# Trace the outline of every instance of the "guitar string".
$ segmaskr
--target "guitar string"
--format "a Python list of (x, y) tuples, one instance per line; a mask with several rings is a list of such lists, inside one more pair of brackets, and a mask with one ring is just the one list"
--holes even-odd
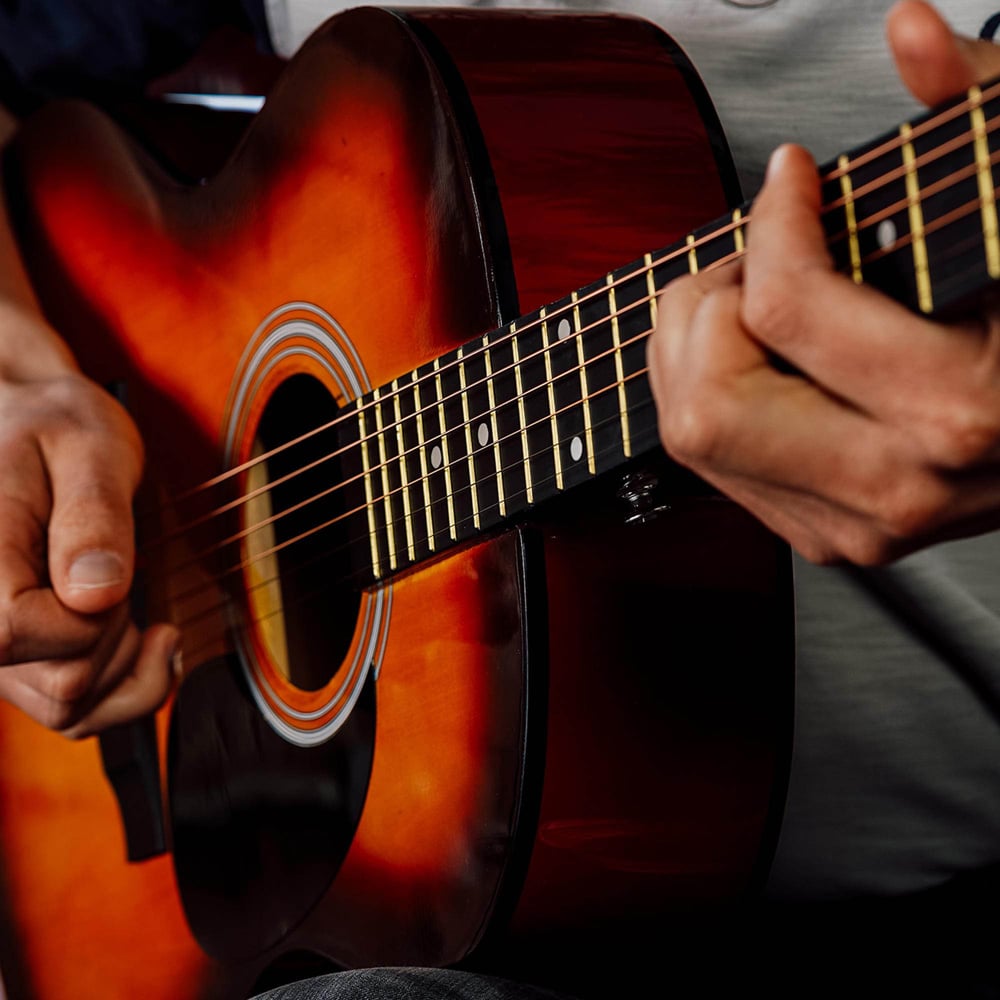
[[(473, 423), (463, 421), (452, 428), (398, 453), (383, 463), (371, 466), (369, 470), (344, 480), (268, 517), (263, 521), (245, 527), (237, 534), (221, 540), (209, 549), (192, 555), (186, 562), (175, 567), (170, 567), (168, 571), (184, 568), (190, 563), (209, 555), (214, 551), (251, 534), (257, 529), (275, 521), (286, 514), (293, 513), (309, 503), (329, 496), (338, 489), (344, 488), (409, 458), (415, 459), (419, 453), (451, 433), (461, 432)], [(334, 459), (353, 449), (361, 447), (378, 434), (373, 434), (333, 452), (322, 456), (211, 511), (164, 535), (145, 544), (144, 551), (148, 551), (175, 536), (184, 533), (201, 524), (231, 511), (250, 500), (286, 483), (296, 476)], [(560, 373), (551, 380), (553, 384), (563, 379), (577, 377), (581, 370), (626, 348), (639, 339), (646, 337), (650, 331), (643, 332), (621, 342), (619, 347), (613, 347), (586, 360), (583, 366), (575, 365)], [(635, 310), (648, 308), (652, 296), (645, 295), (609, 316), (598, 319), (579, 330), (581, 335), (596, 328), (605, 327), (612, 318), (623, 319)], [(505, 407), (518, 405), (531, 394), (548, 390), (548, 382), (504, 401), (485, 414), (477, 414), (476, 421), (482, 420), (484, 416), (499, 414)], [(907, 233), (891, 249), (883, 248), (867, 256), (861, 263), (867, 267), (875, 258), (900, 251), (910, 244), (911, 238)], [(952, 222), (956, 213), (967, 214), (978, 206), (970, 202), (963, 210), (959, 209), (947, 216), (928, 222), (924, 232), (930, 234), (943, 225)], [(398, 428), (416, 415), (409, 415), (390, 422), (380, 431), (383, 436), (393, 429)], [(738, 251), (705, 266), (714, 268), (739, 257)], [(433, 406), (424, 408), (425, 412), (432, 412), (440, 405), (461, 395), (460, 391), (443, 398)], [(906, 206), (907, 202), (902, 200), (883, 209), (883, 213), (893, 214)], [(503, 369), (467, 387), (466, 391), (510, 371)], [(559, 343), (546, 347), (518, 362), (522, 365), (532, 358), (551, 351)], [(408, 479), (407, 488), (425, 477), (421, 476)], [(393, 401), (392, 393), (388, 393), (379, 401), (386, 403)], [(938, 185), (948, 184), (948, 179), (943, 179)], [(387, 494), (382, 494), (380, 500), (385, 501)], [(424, 507), (418, 507), (418, 514), (423, 511)]]
[[(209, 588), (213, 588), (224, 578), (247, 569), (255, 563), (275, 555), (281, 551), (360, 513), (365, 507), (360, 507), (343, 513), (255, 555), (248, 557), (220, 572), (216, 576), (171, 598), (177, 603), (191, 599)], [(579, 400), (574, 400), (556, 411), (557, 415), (575, 409), (581, 408), (591, 399), (604, 393), (617, 391), (621, 385), (648, 373), (648, 368), (642, 368), (629, 375), (625, 379), (614, 382)], [(311, 565), (322, 559), (331, 558), (363, 540), (365, 535), (358, 535), (323, 551), (310, 560), (304, 565)], [(187, 628), (193, 622), (211, 615), (217, 614), (227, 601), (201, 610), (195, 615), (183, 620), (181, 626)], [(930, 225), (942, 228), (970, 211), (974, 211), (979, 206), (974, 205), (956, 209), (947, 218), (943, 217)], [(453, 500), (464, 492), (470, 491), (476, 488), (476, 484), (471, 483), (448, 496), (438, 497), (431, 502), (431, 508), (447, 503), (449, 499)], [(385, 496), (379, 498), (378, 503), (383, 504), (393, 495), (414, 487), (418, 480), (412, 480), (393, 489)], [(276, 575), (262, 580), (244, 589), (244, 593), (250, 593), (262, 587), (275, 583), (280, 577)], [(595, 452), (595, 460), (613, 451), (617, 457), (619, 445), (608, 445), (603, 452)], [(456, 523), (456, 529), (466, 530), (473, 521), (472, 515), (466, 515), (461, 522)], [(431, 554), (412, 561), (405, 557), (401, 561), (405, 563), (398, 572), (408, 569)], [(597, 427), (617, 422), (619, 416), (613, 415), (599, 421)], [(653, 405), (650, 397), (641, 401), (633, 413)], [(734, 253), (707, 267), (718, 267), (739, 255)], [(547, 415), (533, 422), (529, 427), (550, 423), (551, 418)], [(877, 250), (864, 260), (869, 264), (871, 259), (886, 255), (887, 251)], [(631, 343), (649, 336), (651, 330), (645, 330), (630, 339)], [(521, 436), (520, 429), (504, 436), (498, 443)], [(393, 524), (402, 530), (406, 517), (401, 518), (394, 516)], [(555, 477), (554, 473), (539, 482), (539, 485), (550, 485)], [(523, 459), (514, 466), (501, 467), (496, 473), (497, 478), (506, 470), (517, 465), (524, 465)], [(282, 515), (280, 513), (265, 520), (262, 524), (271, 523)], [(234, 543), (237, 539), (233, 538), (219, 544), (218, 548)], [(542, 452), (527, 455), (527, 462), (537, 458)], [(426, 540), (421, 537), (415, 540), (414, 544), (426, 545)], [(560, 447), (566, 444), (572, 437), (558, 441)], [(420, 508), (417, 515), (426, 514), (426, 508)], [(252, 533), (255, 529), (251, 527), (240, 535)], [(250, 626), (256, 624), (261, 618), (251, 619)], [(451, 543), (447, 542), (443, 548), (448, 549)], [(464, 456), (460, 461), (465, 462), (469, 456)], [(349, 580), (352, 574), (342, 579)], [(309, 600), (309, 594), (302, 599)], [(333, 490), (323, 491), (327, 494)]]
[[(707, 243), (720, 239), (737, 228), (748, 227), (752, 217), (749, 212), (737, 221), (730, 222), (694, 240), (666, 251), (664, 256), (588, 293), (551, 314), (538, 318), (492, 342), (476, 348), (464, 357), (414, 380), (395, 391), (400, 393), (466, 362), (543, 323), (567, 316), (572, 310), (649, 271), (683, 257)], [(906, 144), (962, 114), (968, 113), (974, 102), (967, 100), (915, 126), (907, 137), (896, 136), (823, 175), (821, 182), (827, 183)], [(159, 511), (213, 487), (314, 435), (333, 428), (339, 422), (392, 397), (391, 390), (386, 395), (340, 415), (332, 420), (183, 492), (160, 505)], [(982, 131), (973, 129), (918, 157), (909, 169), (916, 170), (958, 148), (970, 138), (973, 142)], [(854, 202), (907, 174), (907, 167), (897, 167), (856, 190), (853, 196)], [(975, 173), (978, 166), (970, 166), (930, 186), (937, 192), (944, 184)], [(978, 107), (1000, 92), (999, 83), (982, 92), (982, 97), (974, 103)], [(822, 206), (822, 213), (827, 215), (846, 204), (844, 196)], [(874, 224), (896, 209), (882, 209), (878, 219), (869, 218), (858, 223), (859, 230)], [(830, 243), (846, 238), (849, 232), (843, 231), (828, 237)], [(991, 119), (986, 128), (987, 133), (1000, 125), (996, 119)], [(151, 516), (155, 511), (139, 513), (140, 518)], [(924, 197), (933, 192), (921, 189), (920, 196)], [(190, 526), (183, 526), (174, 533), (186, 530)], [(996, 163), (996, 153), (989, 162)]]
[[(301, 500), (292, 507), (283, 509), (188, 557), (183, 562), (164, 568), (167, 574), (176, 573), (201, 562), (225, 547), (235, 544), (259, 530), (275, 523), (283, 516), (300, 510), (315, 500), (327, 498), (335, 492), (361, 480), (368, 474), (363, 472), (347, 480), (341, 480), (319, 493)], [(647, 372), (645, 367), (624, 378), (608, 384), (578, 400), (574, 400), (517, 430), (505, 434), (485, 447), (500, 446), (522, 437), (532, 430), (550, 426), (559, 416), (583, 407), (599, 396), (617, 391), (627, 382)], [(295, 544), (311, 534), (328, 529), (365, 511), (370, 506), (366, 503), (346, 511), (317, 525), (306, 534), (288, 540), (275, 548), (222, 571), (223, 576), (245, 568), (257, 559), (267, 558), (286, 546)], [(435, 506), (462, 498), (464, 493), (480, 488), (479, 484), (471, 483), (445, 496), (434, 498), (429, 504), (420, 505), (416, 516), (425, 515), (429, 508), (433, 517)], [(382, 506), (404, 491), (415, 487), (422, 482), (415, 478), (380, 495), (374, 503)], [(497, 477), (551, 452), (550, 447), (527, 454), (517, 463), (501, 467), (494, 473)], [(651, 329), (645, 329), (622, 344), (622, 348), (637, 344), (649, 336)], [(598, 421), (594, 429), (598, 430), (620, 420), (620, 415), (612, 415)], [(460, 424), (431, 441), (443, 439), (447, 434), (456, 434), (470, 426), (472, 422)], [(499, 405), (494, 412), (498, 412), (502, 407), (517, 404), (528, 392)], [(361, 542), (367, 536), (360, 534), (345, 543), (344, 548)], [(466, 465), (475, 455), (465, 454), (453, 464)], [(537, 482), (538, 486), (550, 485), (556, 478), (554, 474)], [(402, 452), (402, 457), (426, 448), (426, 443)], [(392, 467), (401, 456), (397, 456), (373, 470)], [(554, 443), (560, 448), (573, 439), (565, 438)], [(547, 385), (534, 387), (529, 392), (547, 391)], [(390, 523), (394, 529), (403, 523), (397, 518)], [(612, 348), (601, 356), (609, 357), (615, 352)], [(187, 596), (186, 592), (174, 598), (180, 600)], [(564, 377), (576, 372), (565, 372)], [(385, 523), (388, 532), (390, 522)], [(595, 453), (595, 460), (601, 456)]]
[[(219, 587), (225, 591), (224, 578), (240, 573), (248, 567), (327, 529), (356, 511), (343, 514), (292, 539), (286, 540), (261, 553), (235, 564), (179, 594), (170, 596), (171, 601), (177, 605)], [(361, 538), (338, 543), (312, 554), (311, 558), (291, 568), (256, 581), (251, 585), (240, 588), (240, 593), (245, 596), (272, 585), (289, 575), (293, 576), (339, 555)], [(246, 602), (235, 603), (223, 596), (221, 600), (186, 616), (175, 624), (186, 633), (199, 622), (216, 617), (237, 606), (243, 612)], [(321, 587), (271, 611), (255, 615), (239, 623), (238, 627), (247, 630), (276, 615), (282, 614), (326, 592), (326, 587)], [(218, 643), (231, 622), (224, 622), (218, 633), (213, 635), (200, 646), (190, 648), (185, 643), (185, 656), (190, 658)], [(595, 452), (596, 459), (619, 454), (615, 445), (607, 445)], [(473, 521), (471, 513), (455, 524), (460, 532), (468, 529)], [(654, 407), (651, 398), (640, 402), (633, 412), (638, 412)], [(333, 578), (338, 583), (351, 582), (356, 572)], [(449, 498), (441, 497), (432, 501), (432, 506), (446, 504)], [(641, 377), (647, 372), (643, 369), (634, 373), (626, 381)], [(554, 473), (541, 481), (550, 486), (555, 478)], [(615, 390), (617, 385), (608, 385), (601, 392)], [(399, 573), (423, 560), (418, 560), (412, 564), (402, 568)], [(616, 418), (608, 417), (603, 423), (613, 423)], [(460, 492), (471, 490), (472, 486), (464, 486)]]

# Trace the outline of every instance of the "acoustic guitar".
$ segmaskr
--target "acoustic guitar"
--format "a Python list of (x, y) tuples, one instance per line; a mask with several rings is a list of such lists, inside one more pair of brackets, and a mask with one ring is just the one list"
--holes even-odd
[[(94, 379), (120, 392), (147, 442), (147, 479), (136, 501), (142, 616), (183, 627), (185, 679), (153, 723), (153, 757), (132, 728), (75, 746), (0, 708), (0, 849), (2, 853), (2, 970), (9, 998), (242, 998), (310, 955), (340, 967), (393, 963), (544, 970), (612, 965), (656, 929), (751, 899), (767, 871), (784, 793), (791, 730), (792, 640), (789, 551), (750, 515), (664, 459), (645, 371), (645, 341), (655, 321), (657, 291), (674, 277), (740, 255), (748, 226), (721, 128), (693, 68), (667, 36), (644, 20), (608, 15), (361, 9), (333, 18), (292, 59), (225, 164), (196, 184), (171, 172), (167, 152), (84, 103), (53, 104), (28, 121), (6, 159), (6, 188), (28, 268), (46, 312)], [(914, 180), (937, 133), (915, 124), (908, 137), (844, 162), (827, 181), (832, 250), (855, 276), (912, 291), (917, 308), (950, 302), (951, 273), (913, 269), (913, 255), (944, 238), (930, 218), (918, 233)], [(980, 219), (978, 179), (992, 171), (979, 103), (939, 127), (964, 138), (944, 158), (961, 162)], [(977, 274), (983, 240), (947, 260)]]

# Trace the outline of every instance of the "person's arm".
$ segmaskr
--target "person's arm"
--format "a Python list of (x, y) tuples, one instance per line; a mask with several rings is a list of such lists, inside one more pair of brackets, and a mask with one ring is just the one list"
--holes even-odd
[[(81, 374), (64, 342), (42, 317), (20, 259), (0, 197), (0, 696), (48, 727), (75, 739), (154, 709), (163, 701), (172, 686), (172, 661), (180, 633), (171, 625), (156, 625), (142, 635), (129, 620), (127, 598), (131, 582), (133, 559), (131, 500), (142, 469), (142, 447), (134, 425), (110, 395)], [(13, 117), (0, 110), (0, 133), (6, 139), (17, 127)]]
[[(49, 728), (75, 739), (149, 712), (170, 692), (180, 634), (172, 625), (155, 625), (142, 634), (129, 620), (128, 597), (133, 573), (132, 500), (142, 469), (142, 447), (136, 428), (115, 399), (81, 374), (65, 343), (42, 317), (17, 250), (0, 196), (0, 696)], [(41, 0), (0, 10), (0, 88), (3, 100), (23, 112), (57, 96), (91, 96), (138, 92), (152, 78), (183, 63), (216, 27), (233, 23), (251, 32), (262, 49), (270, 49), (262, 0), (181, 0), (170, 5), (147, 0), (117, 0), (100, 6), (69, 0)], [(16, 119), (0, 108), (0, 146), (16, 130)]]
[[(989, 305), (966, 323), (944, 325), (925, 320), (833, 270), (819, 218), (819, 178), (807, 152), (790, 146), (777, 150), (754, 208), (743, 262), (672, 282), (661, 297), (658, 327), (650, 341), (649, 364), (662, 441), (668, 453), (747, 507), (809, 559), (818, 562), (882, 563), (940, 540), (1000, 527), (1000, 309)], [(888, 15), (887, 33), (902, 79), (916, 97), (930, 106), (1000, 72), (1000, 46), (956, 38), (937, 13), (921, 0), (901, 0)], [(801, 375), (773, 365), (776, 354)]]

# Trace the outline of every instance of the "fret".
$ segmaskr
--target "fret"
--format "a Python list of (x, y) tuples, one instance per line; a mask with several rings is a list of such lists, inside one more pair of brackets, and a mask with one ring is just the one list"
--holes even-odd
[(469, 494), (471, 505), (472, 524), (477, 531), (480, 527), (480, 517), (474, 449), (472, 435), (472, 424), (470, 414), (465, 363), (463, 359), (463, 347), (457, 351), (461, 406), (469, 482)]
[(535, 503), (532, 464), (532, 454), (529, 444), (527, 411), (525, 396), (525, 381), (521, 371), (520, 339), (517, 333), (517, 323), (511, 323), (509, 327), (510, 333), (509, 341), (511, 356), (518, 423), (518, 434), (521, 445), (525, 495), (528, 505)]
[(478, 516), (477, 528), (485, 530), (499, 523), (502, 484), (497, 463), (497, 443), (490, 401), (491, 385), (488, 373), (488, 353), (483, 347), (483, 340), (462, 347), (459, 353), (464, 380), (464, 401), (467, 418), (467, 441), (471, 449), (470, 458)]
[(861, 284), (863, 280), (861, 265), (860, 247), (858, 240), (858, 229), (855, 209), (853, 189), (849, 169), (849, 159), (845, 154), (838, 158), (838, 166), (841, 171), (840, 184), (846, 218), (851, 276), (856, 284)]
[(988, 276), (994, 279), (1000, 277), (1000, 240), (998, 236), (998, 220), (992, 164), (981, 90), (977, 85), (970, 89), (970, 119), (974, 134), (975, 157), (984, 244)]
[[(571, 411), (561, 413), (561, 439), (564, 446), (564, 464), (573, 461), (572, 436), (579, 434), (579, 467), (573, 471), (580, 479), (597, 474), (602, 468), (602, 463), (620, 460), (620, 411), (614, 389), (616, 382), (614, 359), (615, 348), (611, 318), (611, 289), (607, 281), (614, 279), (608, 274), (604, 282), (592, 284), (571, 297), (576, 327), (580, 332), (573, 337), (575, 349), (574, 365), (580, 370), (576, 386), (579, 391), (578, 403), (576, 394), (566, 398), (571, 408), (576, 410), (576, 419)], [(572, 447), (568, 456), (565, 452), (567, 439)]]
[(579, 373), (580, 397), (583, 409), (583, 416), (585, 447), (590, 474), (595, 474), (593, 430), (590, 395), (587, 377), (587, 367), (584, 349), (584, 338), (580, 335), (582, 330), (580, 314), (578, 293), (574, 291), (570, 297), (573, 304), (573, 321), (577, 354), (577, 361)]
[(376, 579), (382, 578), (383, 572), (378, 543), (380, 535), (376, 521), (376, 504), (372, 473), (372, 465), (369, 452), (371, 441), (369, 436), (364, 397), (359, 397), (356, 401), (360, 443), (360, 452), (371, 553), (372, 572)]
[(736, 254), (742, 254), (745, 250), (745, 231), (746, 225), (742, 209), (738, 208), (731, 215), (734, 250)]
[(653, 254), (653, 283), (657, 289), (662, 290), (672, 281), (678, 278), (689, 274), (687, 255), (681, 250), (685, 244), (681, 244), (661, 249)]
[(397, 567), (397, 557), (395, 531), (395, 517), (392, 504), (393, 490), (390, 475), (390, 467), (387, 449), (387, 438), (384, 432), (384, 424), (380, 389), (375, 389), (371, 395), (375, 421), (375, 432), (374, 436), (377, 441), (386, 527), (385, 535), (389, 568), (394, 571)]
[[(451, 474), (452, 464), (448, 444), (447, 424), (445, 408), (445, 393), (441, 370), (440, 358), (433, 361), (435, 391), (436, 391), (439, 439), (438, 443), (441, 451), (441, 459), (445, 482), (445, 494), (447, 506), (449, 534), (453, 541), (457, 539), (457, 526), (454, 502), (454, 493)], [(432, 450), (432, 461), (435, 456)]]
[(528, 503), (536, 503), (553, 495), (561, 488), (560, 459), (558, 448), (558, 431), (554, 422), (554, 400), (552, 394), (544, 315), (544, 309), (519, 321), (516, 342), (519, 378), (521, 383), (519, 394), (520, 422), (524, 432), (525, 447), (531, 474), (531, 495)]
[[(909, 210), (904, 168), (900, 162), (898, 134), (893, 134), (891, 143), (881, 140), (840, 158), (826, 171), (829, 175), (822, 188), (824, 207), (823, 222), (835, 268), (854, 279), (858, 273), (864, 283), (880, 283), (899, 289), (904, 294), (914, 299), (918, 293), (910, 253), (894, 252), (909, 245)], [(849, 178), (841, 179), (849, 168)]]
[(449, 540), (457, 540), (451, 480), (451, 466), (446, 433), (443, 401), (443, 388), (440, 373), (440, 359), (436, 359), (431, 363), (417, 370), (421, 388), (422, 420), (426, 445), (425, 450), (426, 461), (429, 466), (428, 483), (433, 513), (435, 547), (447, 545)]
[(416, 560), (416, 552), (410, 496), (410, 479), (407, 466), (407, 447), (404, 438), (404, 425), (398, 378), (391, 382), (391, 390), (396, 438), (403, 509), (407, 558), (412, 565)]
[(416, 447), (419, 460), (420, 474), (427, 534), (427, 544), (430, 552), (434, 552), (436, 544), (430, 476), (428, 465), (427, 440), (424, 425), (425, 415), (421, 400), (421, 377), (415, 369), (411, 374), (416, 433)]
[(589, 477), (588, 450), (593, 443), (588, 439), (586, 405), (579, 374), (578, 343), (581, 329), (589, 329), (607, 318), (606, 296), (593, 294), (601, 285), (581, 289), (578, 296), (562, 301), (546, 323), (549, 346), (546, 351), (551, 377), (551, 390), (554, 408), (558, 455), (561, 471), (562, 490), (576, 485)]
[(688, 246), (687, 259), (689, 273), (693, 275), (698, 273), (699, 269), (695, 240), (693, 233), (686, 236), (686, 245)]
[(447, 463), (449, 471), (449, 501), (453, 513), (455, 537), (458, 541), (470, 535), (475, 529), (478, 512), (475, 507), (474, 480), (472, 476), (472, 458), (469, 449), (467, 402), (463, 382), (463, 372), (458, 351), (441, 359), (438, 372), (441, 395), (441, 415), (442, 441), (446, 443)]
[[(658, 436), (646, 368), (646, 347), (652, 328), (652, 313), (646, 308), (651, 278), (650, 271), (637, 263), (614, 271), (615, 287), (615, 312), (614, 321), (616, 345), (614, 379), (617, 391), (607, 394), (614, 397), (616, 405), (623, 415), (618, 425), (620, 437), (619, 445), (621, 457), (630, 458), (658, 445)], [(717, 247), (724, 255), (728, 255), (728, 249)]]
[(522, 402), (519, 397), (518, 380), (515, 376), (515, 339), (513, 327), (506, 327), (483, 338), (486, 366), (491, 428), (494, 440), (493, 463), (497, 477), (497, 491), (501, 517), (505, 518), (523, 509), (527, 501), (526, 485), (527, 477), (526, 441), (522, 419)]
[(501, 457), (501, 439), (498, 418), (494, 377), (488, 336), (483, 336), (482, 341), (485, 366), (489, 423), (492, 436), (492, 444), (496, 477), (496, 484), (498, 509), (501, 519), (507, 515), (503, 476), (503, 463)]
[(655, 329), (657, 325), (658, 309), (658, 302), (657, 298), (658, 290), (655, 286), (653, 274), (653, 259), (651, 253), (645, 253), (643, 260), (645, 267), (646, 289), (648, 300), (649, 326), (651, 330)]
[(933, 263), (932, 282), (932, 300), (934, 309), (963, 297), (971, 286), (991, 280), (988, 271), (988, 247), (984, 239), (981, 193), (982, 173), (975, 134), (970, 129), (970, 115), (963, 115), (946, 121), (932, 130), (914, 137), (913, 146), (920, 178), (924, 239), (928, 261)]
[(925, 313), (930, 313), (933, 307), (927, 250), (924, 238), (924, 226), (919, 183), (915, 163), (916, 155), (910, 137), (912, 133), (911, 125), (905, 124), (900, 127), (900, 135), (903, 140), (902, 150), (908, 205), (912, 254), (917, 283), (918, 299), (918, 307)]
[[(555, 486), (558, 491), (562, 491), (564, 487), (560, 441), (552, 361), (550, 350), (550, 339), (549, 326), (546, 318), (547, 312), (544, 307), (539, 314), (541, 320), (542, 342), (542, 348), (545, 370), (545, 384), (549, 408), (549, 415), (551, 430), (552, 453), (554, 458), (555, 472)], [(561, 318), (560, 323), (568, 323), (567, 319)]]
[(622, 341), (614, 274), (609, 273), (606, 278), (609, 288), (609, 308), (611, 319), (615, 381), (621, 433), (621, 448), (624, 455), (629, 458), (632, 453), (629, 417), (622, 353)]

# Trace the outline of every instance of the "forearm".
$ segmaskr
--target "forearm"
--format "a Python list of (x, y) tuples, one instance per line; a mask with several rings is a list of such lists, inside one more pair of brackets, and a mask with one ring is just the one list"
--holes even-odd
[[(5, 198), (0, 198), (0, 379), (27, 381), (75, 372), (77, 367), (65, 343), (44, 319), (27, 275), (13, 234)], [(17, 119), (0, 105), (0, 146), (5, 146), (17, 131)]]

